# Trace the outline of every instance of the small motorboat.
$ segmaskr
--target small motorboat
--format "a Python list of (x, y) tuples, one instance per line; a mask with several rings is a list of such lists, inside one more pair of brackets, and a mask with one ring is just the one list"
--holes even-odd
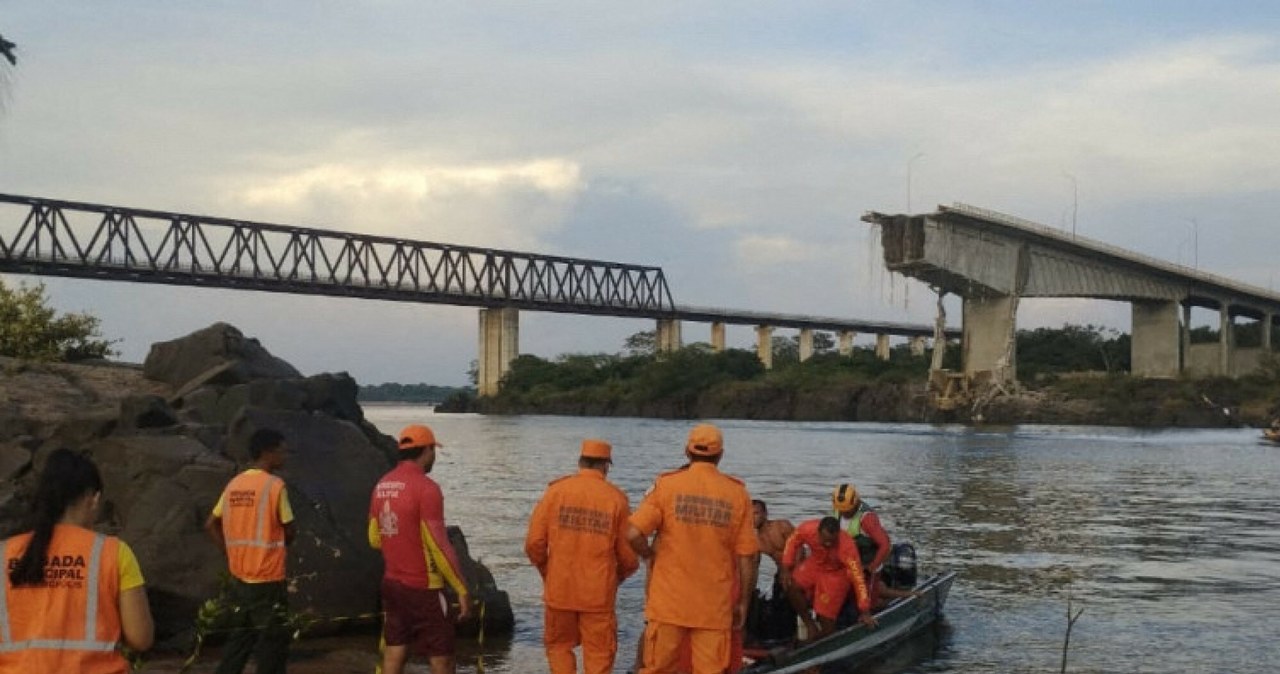
[(845, 666), (852, 666), (889, 653), (913, 635), (917, 634), (936, 622), (941, 614), (950, 588), (957, 574), (952, 571), (932, 576), (914, 588), (920, 595), (897, 599), (875, 614), (878, 625), (874, 628), (856, 625), (840, 629), (822, 639), (790, 648), (776, 648), (760, 654), (754, 663), (743, 668), (740, 674), (785, 674), (803, 672), (812, 668), (835, 663)]
[(1263, 430), (1263, 440), (1276, 444), (1280, 444), (1280, 429), (1272, 427), (1273, 428), (1267, 428)]

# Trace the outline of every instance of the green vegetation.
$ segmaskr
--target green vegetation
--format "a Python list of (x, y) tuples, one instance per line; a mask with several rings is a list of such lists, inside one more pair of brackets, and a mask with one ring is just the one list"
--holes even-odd
[[(765, 370), (753, 351), (731, 349), (717, 354), (705, 343), (693, 344), (673, 353), (657, 354), (652, 332), (629, 336), (620, 354), (566, 354), (550, 360), (524, 354), (514, 361), (498, 395), (481, 399), (461, 395), (441, 409), (498, 413), (538, 413), (579, 415), (819, 420), (925, 421), (940, 417), (929, 407), (925, 387), (930, 361), (928, 355), (912, 356), (907, 345), (896, 346), (889, 361), (877, 359), (870, 348), (856, 348), (848, 357), (837, 354), (830, 336), (815, 334), (815, 355), (801, 364), (797, 338), (776, 337), (773, 342), (773, 370)], [(1269, 417), (1280, 398), (1280, 360), (1272, 358), (1260, 373), (1239, 379), (1149, 380), (1130, 378), (1130, 336), (1093, 325), (1019, 331), (1017, 365), (1021, 383), (1031, 394), (1000, 412), (988, 409), (987, 418), (1023, 422), (1207, 426), (1253, 423)], [(948, 369), (959, 369), (959, 349), (951, 346), (943, 363)]]
[(842, 418), (857, 413), (858, 400), (870, 387), (907, 385), (924, 381), (929, 360), (908, 355), (905, 345), (889, 362), (876, 359), (869, 349), (856, 349), (848, 358), (832, 353), (833, 341), (815, 339), (817, 356), (801, 364), (796, 339), (774, 339), (774, 369), (766, 371), (753, 351), (730, 349), (717, 353), (704, 343), (697, 343), (671, 353), (655, 354), (653, 333), (638, 333), (628, 338), (621, 354), (571, 354), (549, 360), (525, 354), (514, 361), (499, 395), (476, 402), (481, 411), (504, 413), (523, 412), (573, 414), (678, 417), (742, 416), (748, 418)]
[(1111, 329), (1091, 325), (1081, 326), (1068, 324), (1061, 328), (1043, 328), (1019, 331), (1017, 341), (1017, 371), (1019, 380), (1025, 384), (1053, 380), (1055, 376), (1065, 373), (1088, 372), (1121, 373), (1130, 371), (1131, 344), (1130, 336)]
[(438, 386), (422, 383), (414, 384), (384, 383), (370, 386), (360, 386), (358, 393), (358, 400), (362, 402), (393, 402), (439, 404), (458, 394), (464, 394), (473, 390), (466, 387), (458, 387)]
[(99, 333), (100, 319), (84, 313), (59, 314), (49, 307), (43, 284), (28, 287), (24, 283), (16, 289), (9, 288), (0, 280), (0, 355), (29, 360), (70, 362), (105, 357), (116, 354), (111, 347), (114, 341), (102, 339)]

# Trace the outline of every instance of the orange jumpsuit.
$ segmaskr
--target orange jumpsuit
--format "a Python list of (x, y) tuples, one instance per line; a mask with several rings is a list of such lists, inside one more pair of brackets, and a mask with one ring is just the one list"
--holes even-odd
[[(822, 545), (819, 538), (819, 519), (802, 523), (788, 540), (783, 556), (783, 568), (794, 569), (793, 579), (806, 592), (817, 615), (833, 620), (837, 618), (850, 588), (854, 589), (858, 611), (863, 614), (870, 610), (870, 600), (857, 549), (852, 539), (843, 531), (838, 532), (835, 546), (828, 548)], [(796, 559), (802, 546), (808, 548), (809, 556), (796, 567)]]
[(581, 643), (584, 673), (589, 674), (608, 674), (612, 669), (617, 647), (615, 601), (618, 584), (638, 569), (638, 558), (625, 539), (630, 511), (627, 497), (597, 470), (580, 468), (579, 473), (553, 481), (532, 513), (525, 542), (525, 553), (543, 577), (545, 611), (544, 642), (551, 674), (573, 674), (577, 671), (573, 648)]
[(675, 671), (681, 642), (687, 637), (691, 643), (693, 674), (720, 674), (729, 664), (736, 558), (755, 555), (759, 549), (752, 523), (750, 496), (741, 482), (724, 474), (709, 462), (693, 462), (687, 467), (661, 475), (630, 521), (645, 536), (658, 533), (646, 602), (645, 665), (642, 674), (666, 674)]

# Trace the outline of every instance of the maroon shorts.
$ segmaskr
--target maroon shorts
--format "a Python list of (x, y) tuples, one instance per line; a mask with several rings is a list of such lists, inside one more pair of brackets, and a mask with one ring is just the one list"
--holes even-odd
[(448, 614), (447, 599), (444, 593), (438, 589), (415, 588), (384, 578), (381, 585), (381, 593), (384, 616), (384, 636), (387, 646), (407, 646), (414, 655), (428, 657), (453, 655), (455, 651), (455, 627)]

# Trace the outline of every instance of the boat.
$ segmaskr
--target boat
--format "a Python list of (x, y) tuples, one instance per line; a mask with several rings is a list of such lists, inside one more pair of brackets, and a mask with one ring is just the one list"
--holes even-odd
[(916, 587), (919, 596), (897, 599), (875, 614), (878, 625), (874, 628), (856, 625), (841, 629), (819, 640), (792, 648), (777, 648), (759, 654), (753, 663), (740, 670), (740, 674), (788, 674), (802, 672), (825, 665), (836, 664), (842, 667), (850, 667), (886, 654), (909, 638), (935, 623), (941, 614), (950, 588), (957, 574), (952, 571), (932, 576)]
[(1268, 428), (1263, 430), (1263, 439), (1272, 443), (1280, 444), (1280, 429), (1274, 428)]

